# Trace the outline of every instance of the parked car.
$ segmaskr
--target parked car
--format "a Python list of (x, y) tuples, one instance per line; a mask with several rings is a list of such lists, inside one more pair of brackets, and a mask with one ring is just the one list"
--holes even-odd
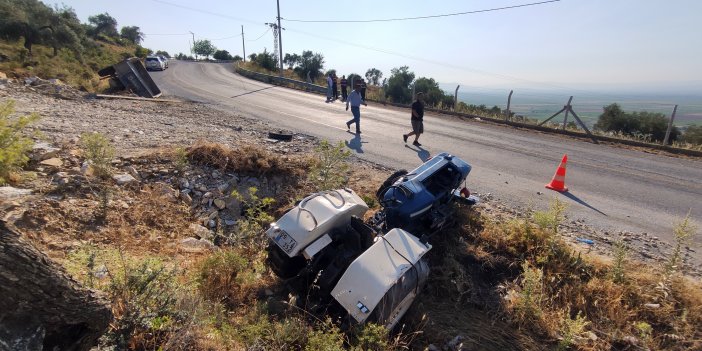
[(166, 65), (165, 64), (159, 57), (152, 56), (145, 58), (145, 65), (147, 70), (158, 70), (162, 71), (166, 69)]
[(166, 69), (169, 67), (169, 59), (166, 57), (162, 55), (157, 56), (163, 61)]

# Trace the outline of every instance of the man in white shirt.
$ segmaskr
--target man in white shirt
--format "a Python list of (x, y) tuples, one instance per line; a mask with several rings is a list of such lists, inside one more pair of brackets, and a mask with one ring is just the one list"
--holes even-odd
[(330, 72), (327, 77), (327, 82), (328, 86), (327, 91), (327, 100), (326, 102), (332, 101), (332, 89), (333, 83), (332, 79), (332, 75)]
[(353, 119), (349, 120), (346, 124), (348, 130), (350, 131), (350, 125), (355, 122), (356, 126), (356, 134), (361, 134), (360, 127), (360, 104), (367, 106), (367, 103), (361, 98), (360, 89), (359, 87), (354, 87), (353, 91), (349, 94), (346, 103), (346, 110), (348, 111), (350, 103), (351, 107), (351, 111), (353, 115)]

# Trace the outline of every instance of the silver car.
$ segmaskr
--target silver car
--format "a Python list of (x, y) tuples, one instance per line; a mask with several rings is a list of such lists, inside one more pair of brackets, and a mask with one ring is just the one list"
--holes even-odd
[(145, 58), (145, 65), (147, 70), (158, 70), (162, 71), (166, 69), (166, 65), (165, 64), (159, 57), (152, 56)]

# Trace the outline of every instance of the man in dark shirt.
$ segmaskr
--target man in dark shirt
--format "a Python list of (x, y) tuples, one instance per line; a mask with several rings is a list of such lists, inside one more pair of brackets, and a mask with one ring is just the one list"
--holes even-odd
[(342, 101), (346, 101), (347, 97), (347, 80), (343, 74), (340, 82), (342, 98)]
[(412, 109), (411, 116), (412, 131), (407, 134), (403, 134), (403, 139), (406, 144), (409, 136), (415, 135), (415, 138), (413, 145), (418, 146), (418, 147), (422, 145), (418, 142), (419, 137), (423, 132), (423, 116), (424, 112), (423, 93), (419, 91), (416, 95), (416, 101), (412, 104), (411, 111)]
[(334, 101), (338, 99), (338, 95), (337, 82), (338, 78), (335, 73), (334, 75), (333, 73), (332, 80), (332, 100), (334, 100)]
[(367, 86), (364, 80), (361, 79), (360, 86), (361, 91), (360, 89), (361, 96), (364, 101), (366, 100), (366, 92)]

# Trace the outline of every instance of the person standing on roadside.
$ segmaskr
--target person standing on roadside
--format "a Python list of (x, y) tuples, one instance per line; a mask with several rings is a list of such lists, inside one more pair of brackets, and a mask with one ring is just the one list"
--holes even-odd
[(332, 76), (332, 100), (334, 101), (338, 99), (338, 95), (337, 82), (338, 78), (335, 73)]
[(413, 144), (418, 147), (422, 145), (418, 141), (419, 137), (423, 132), (423, 116), (424, 112), (423, 93), (419, 91), (416, 95), (416, 100), (411, 106), (411, 119), (412, 131), (407, 134), (403, 134), (403, 139), (405, 143), (407, 143), (408, 137), (414, 135), (415, 137)]
[(342, 77), (340, 81), (341, 91), (342, 97), (342, 101), (346, 101), (347, 99), (347, 80), (345, 77), (345, 75), (342, 75)]
[(327, 88), (327, 92), (326, 97), (327, 95), (327, 101), (325, 102), (330, 102), (332, 97), (332, 88), (333, 84), (332, 79), (332, 75), (330, 72), (327, 77), (327, 83), (328, 87)]
[(364, 102), (365, 100), (366, 102), (366, 90), (367, 86), (364, 80), (361, 80), (360, 85), (361, 91), (360, 89), (361, 96)]
[(346, 110), (348, 111), (350, 103), (351, 107), (351, 111), (353, 115), (353, 119), (349, 120), (346, 124), (348, 130), (350, 131), (350, 125), (355, 122), (356, 126), (356, 134), (359, 135), (361, 134), (360, 125), (360, 105), (363, 104), (364, 106), (368, 106), (365, 102), (361, 97), (360, 90), (359, 88), (355, 87), (349, 95), (346, 102)]

